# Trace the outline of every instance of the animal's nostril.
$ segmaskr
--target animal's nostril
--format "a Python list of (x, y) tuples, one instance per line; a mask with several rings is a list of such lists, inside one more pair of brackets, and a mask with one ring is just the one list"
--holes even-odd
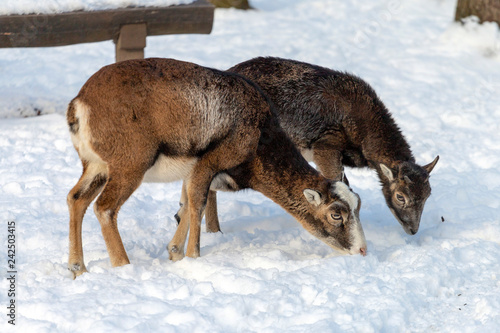
[(414, 235), (418, 232), (412, 228), (409, 228), (410, 234), (412, 235)]
[(361, 249), (360, 247), (360, 252), (362, 256), (366, 256), (367, 254), (367, 252), (366, 248), (362, 247)]
[(175, 214), (174, 217), (176, 220), (179, 225), (181, 219), (180, 218), (178, 214)]

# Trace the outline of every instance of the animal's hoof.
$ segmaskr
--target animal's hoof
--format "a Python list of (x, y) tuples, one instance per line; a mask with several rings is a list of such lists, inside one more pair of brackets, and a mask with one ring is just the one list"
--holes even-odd
[(186, 255), (191, 258), (196, 258), (200, 257), (200, 253), (199, 249), (195, 249), (197, 250), (189, 251), (188, 251)]
[(221, 233), (223, 232), (219, 229), (221, 228), (210, 228), (207, 224), (206, 231), (208, 233), (216, 233), (221, 232)]
[(68, 266), (68, 270), (73, 274), (73, 279), (77, 279), (75, 278), (87, 272), (87, 270), (85, 266), (77, 263), (73, 264), (71, 264)]
[(180, 260), (184, 258), (184, 254), (182, 250), (176, 245), (169, 246), (171, 245), (167, 246), (167, 249), (169, 253), (169, 259), (173, 261), (177, 261)]

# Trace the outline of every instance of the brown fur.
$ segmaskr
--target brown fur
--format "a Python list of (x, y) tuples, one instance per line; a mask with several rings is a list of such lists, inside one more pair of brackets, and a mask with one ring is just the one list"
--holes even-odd
[[(171, 259), (182, 259), (188, 228), (190, 231), (186, 255), (197, 258), (200, 253), (200, 224), (212, 180), (227, 190), (250, 188), (260, 191), (281, 205), (299, 220), (306, 229), (331, 246), (348, 252), (365, 254), (366, 247), (359, 222), (354, 213), (359, 204), (342, 185), (330, 182), (309, 166), (280, 127), (268, 101), (254, 84), (240, 76), (170, 59), (147, 59), (127, 61), (104, 67), (90, 78), (68, 107), (67, 117), (73, 142), (83, 163), (83, 175), (67, 197), (70, 214), (70, 240), (69, 269), (77, 276), (85, 271), (81, 235), (82, 218), (88, 205), (99, 195), (94, 207), (113, 266), (125, 265), (129, 261), (118, 231), (117, 215), (121, 206), (143, 181), (170, 181), (184, 179), (183, 196), (186, 215), (169, 245)], [(343, 227), (333, 226), (329, 216), (340, 209), (344, 212)], [(314, 189), (318, 194), (313, 206), (304, 194), (305, 189)]]

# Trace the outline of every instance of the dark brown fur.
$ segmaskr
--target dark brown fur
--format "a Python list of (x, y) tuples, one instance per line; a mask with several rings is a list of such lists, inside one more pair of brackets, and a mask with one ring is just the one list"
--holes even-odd
[[(301, 62), (276, 58), (256, 58), (231, 67), (229, 71), (241, 74), (258, 84), (274, 103), (281, 126), (302, 152), (312, 151), (314, 161), (323, 175), (331, 179), (340, 179), (344, 165), (351, 167), (369, 167), (376, 170), (382, 183), (382, 188), (387, 204), (407, 233), (412, 234), (417, 232), (425, 201), (430, 194), (429, 175), (438, 159), (423, 167), (417, 165), (407, 142), (387, 109), (371, 87), (363, 80), (353, 75)], [(209, 229), (217, 229), (218, 221), (207, 223)], [(382, 164), (391, 170), (392, 176), (384, 170)], [(404, 203), (397, 200), (400, 196), (404, 196)]]

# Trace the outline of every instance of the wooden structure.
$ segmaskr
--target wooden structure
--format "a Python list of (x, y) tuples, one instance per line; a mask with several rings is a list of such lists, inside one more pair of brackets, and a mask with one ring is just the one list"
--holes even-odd
[(462, 19), (472, 15), (477, 16), (481, 22), (489, 21), (498, 23), (500, 26), (500, 0), (458, 0), (457, 5), (455, 17), (456, 22)]
[(16, 15), (0, 16), (0, 48), (17, 47), (44, 47), (57, 46), (113, 40), (116, 45), (116, 61), (138, 58), (143, 58), (146, 44), (146, 36), (173, 34), (209, 34), (212, 30), (214, 11), (214, 6), (205, 0), (197, 0), (190, 4), (164, 7), (138, 7), (86, 12), (81, 11), (52, 14)]
[(248, 0), (209, 0), (210, 2), (218, 8), (231, 8), (233, 7), (239, 9), (247, 10), (252, 8), (250, 5)]

